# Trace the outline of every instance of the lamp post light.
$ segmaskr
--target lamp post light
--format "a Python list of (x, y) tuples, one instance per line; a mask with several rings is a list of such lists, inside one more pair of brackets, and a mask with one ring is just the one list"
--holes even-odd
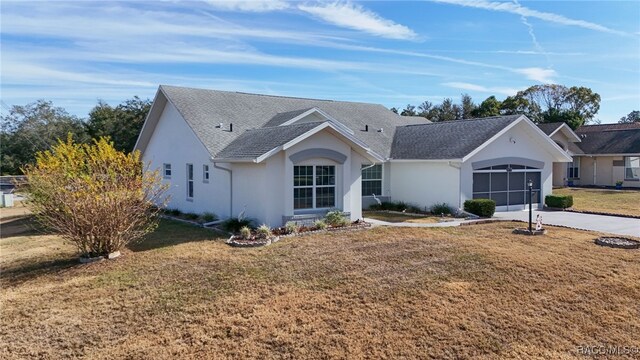
[(532, 233), (532, 191), (533, 183), (531, 179), (529, 179), (527, 185), (528, 185), (529, 201), (529, 232)]

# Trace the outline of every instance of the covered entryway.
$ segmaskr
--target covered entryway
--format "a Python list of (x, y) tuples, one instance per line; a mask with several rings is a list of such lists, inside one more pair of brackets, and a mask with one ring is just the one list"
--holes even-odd
[(530, 179), (533, 185), (533, 191), (532, 202), (534, 207), (539, 207), (541, 202), (541, 166), (535, 166), (519, 164), (500, 164), (474, 169), (473, 176), (473, 199), (482, 198), (491, 199), (496, 202), (496, 211), (502, 211), (523, 210), (529, 202), (527, 194), (528, 190), (527, 184)]

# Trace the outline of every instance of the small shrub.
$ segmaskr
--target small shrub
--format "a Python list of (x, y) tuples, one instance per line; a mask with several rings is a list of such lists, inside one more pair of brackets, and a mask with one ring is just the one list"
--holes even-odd
[(244, 239), (250, 239), (251, 237), (251, 229), (247, 226), (243, 226), (239, 231), (240, 236)]
[(336, 227), (345, 226), (349, 225), (349, 221), (340, 210), (335, 210), (333, 211), (329, 211), (325, 216), (325, 220), (326, 224)]
[(285, 224), (285, 229), (288, 235), (289, 234), (296, 233), (299, 231), (299, 227), (297, 223), (293, 221), (290, 221)]
[(182, 215), (182, 211), (178, 209), (168, 209), (167, 212), (170, 215), (176, 217)]
[(241, 228), (246, 227), (251, 227), (251, 226), (253, 222), (251, 219), (247, 218), (240, 220), (237, 218), (231, 218), (222, 223), (222, 225), (223, 229), (230, 232), (237, 233)]
[(262, 225), (258, 227), (256, 231), (259, 237), (262, 238), (269, 238), (272, 234), (271, 228), (267, 225), (266, 224), (262, 224)]
[(200, 217), (203, 222), (212, 222), (218, 220), (218, 219), (217, 215), (211, 212), (204, 212)]
[(496, 204), (494, 200), (488, 199), (473, 199), (465, 201), (464, 206), (464, 210), (468, 212), (476, 215), (482, 217), (492, 217), (495, 211)]
[(369, 206), (370, 211), (371, 210), (398, 211), (398, 212), (421, 213), (425, 212), (420, 208), (416, 206), (401, 201), (399, 202), (383, 202), (380, 204), (373, 204)]
[(545, 198), (545, 203), (548, 207), (559, 208), (565, 209), (573, 206), (573, 195), (546, 195)]
[(437, 215), (448, 215), (452, 214), (452, 210), (450, 206), (445, 203), (435, 203), (431, 208), (431, 213)]
[(197, 220), (199, 217), (199, 215), (195, 213), (184, 213), (183, 216), (185, 219), (190, 220)]
[(319, 219), (314, 222), (314, 227), (319, 230), (323, 230), (327, 228), (327, 224), (324, 220), (320, 219)]

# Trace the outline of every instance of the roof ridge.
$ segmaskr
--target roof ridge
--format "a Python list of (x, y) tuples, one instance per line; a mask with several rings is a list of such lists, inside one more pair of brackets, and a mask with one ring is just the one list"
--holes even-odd
[(299, 97), (280, 95), (275, 95), (263, 94), (247, 92), (235, 91), (221, 90), (201, 88), (190, 87), (186, 86), (164, 85), (160, 85), (160, 87), (169, 87), (187, 89), (203, 91), (246, 95), (266, 97), (271, 97), (289, 99), (305, 100), (320, 101), (332, 103), (336, 102), (357, 104), (381, 106), (386, 108), (384, 105), (376, 103), (366, 102), (361, 102), (342, 100), (322, 99), (306, 97)]
[(453, 120), (435, 121), (429, 123), (417, 124), (412, 124), (396, 126), (398, 127), (421, 126), (427, 125), (444, 124), (458, 123), (475, 121), (479, 121), (493, 119), (500, 119), (512, 117), (519, 117), (525, 115), (503, 115), (497, 116), (478, 118), (460, 119)]

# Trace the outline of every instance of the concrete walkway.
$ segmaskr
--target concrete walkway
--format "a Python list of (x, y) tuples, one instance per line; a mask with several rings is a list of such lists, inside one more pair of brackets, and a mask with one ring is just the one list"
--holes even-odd
[(370, 223), (374, 226), (382, 226), (405, 227), (451, 227), (458, 226), (466, 220), (457, 220), (445, 222), (431, 223), (415, 223), (393, 222), (388, 222), (370, 218), (364, 218), (365, 221)]
[[(533, 210), (533, 219), (534, 223), (537, 215), (541, 214), (543, 224), (566, 226), (586, 230), (610, 233), (620, 235), (633, 236), (640, 237), (640, 219), (577, 213), (558, 211), (545, 211)], [(494, 218), (509, 220), (519, 220), (528, 221), (528, 211), (515, 211), (513, 212), (496, 212)]]

